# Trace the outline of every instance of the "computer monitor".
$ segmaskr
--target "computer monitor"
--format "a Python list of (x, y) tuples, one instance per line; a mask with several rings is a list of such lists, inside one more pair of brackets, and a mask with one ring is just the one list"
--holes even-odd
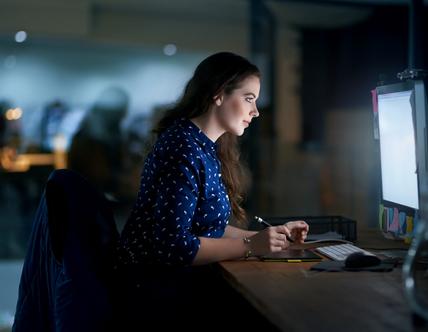
[(427, 104), (426, 99), (426, 88), (423, 80), (408, 80), (408, 81), (378, 86), (376, 90), (376, 99), (374, 112), (376, 116), (376, 135), (379, 141), (381, 184), (380, 227), (385, 233), (398, 238), (410, 238), (420, 216), (421, 198), (427, 190), (427, 143), (426, 130), (427, 126), (426, 117)]

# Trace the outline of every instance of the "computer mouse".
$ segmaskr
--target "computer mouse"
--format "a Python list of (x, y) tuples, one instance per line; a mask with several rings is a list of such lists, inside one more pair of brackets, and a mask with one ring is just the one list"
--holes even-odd
[(359, 268), (370, 267), (380, 265), (381, 261), (378, 257), (374, 255), (370, 255), (362, 252), (357, 252), (350, 254), (345, 260), (345, 267), (350, 268)]

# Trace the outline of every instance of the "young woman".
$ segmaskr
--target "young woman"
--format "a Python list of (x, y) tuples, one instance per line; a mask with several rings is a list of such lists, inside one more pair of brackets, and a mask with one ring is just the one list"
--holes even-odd
[[(119, 250), (119, 263), (128, 270), (133, 279), (128, 285), (136, 284), (134, 290), (144, 288), (141, 298), (151, 298), (150, 317), (160, 308), (171, 305), (169, 320), (180, 305), (182, 310), (190, 303), (197, 303), (189, 293), (199, 295), (212, 286), (207, 280), (207, 275), (199, 272), (194, 266), (261, 255), (279, 251), (289, 246), (286, 235), (298, 242), (304, 242), (309, 226), (303, 221), (290, 222), (284, 225), (270, 227), (258, 232), (246, 231), (243, 226), (246, 222), (245, 212), (240, 206), (242, 199), (244, 178), (239, 159), (237, 139), (259, 114), (256, 104), (260, 89), (260, 73), (257, 67), (241, 56), (226, 51), (209, 56), (198, 65), (181, 98), (174, 108), (168, 111), (155, 128), (158, 138), (146, 160), (142, 174), (139, 193), (134, 207), (121, 235)], [(239, 227), (227, 225), (232, 217)], [(171, 300), (172, 292), (175, 300)]]
[(288, 248), (287, 234), (300, 243), (304, 240), (308, 231), (308, 225), (303, 221), (290, 222), (284, 225), (271, 227), (259, 232), (252, 232), (228, 225), (231, 214), (240, 225), (246, 224), (245, 213), (240, 206), (243, 194), (241, 187), (242, 182), (237, 139), (259, 114), (256, 104), (260, 89), (260, 74), (258, 68), (240, 55), (224, 52), (209, 56), (199, 64), (187, 85), (180, 101), (160, 121), (156, 129), (159, 137), (145, 163), (137, 200), (123, 231), (121, 241), (121, 259), (123, 264), (199, 265), (213, 262), (267, 254)]

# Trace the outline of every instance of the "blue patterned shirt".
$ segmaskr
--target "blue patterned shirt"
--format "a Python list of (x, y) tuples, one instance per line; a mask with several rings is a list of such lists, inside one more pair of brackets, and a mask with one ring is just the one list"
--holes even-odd
[(161, 134), (147, 158), (144, 165), (138, 196), (121, 236), (119, 251), (120, 261), (124, 264), (138, 264), (142, 263), (187, 266), (191, 264), (200, 246), (199, 236), (217, 238), (222, 237), (231, 213), (229, 198), (221, 177), (221, 165), (216, 153), (216, 144), (209, 139), (197, 126), (187, 119), (182, 118), (175, 121), (173, 125)]

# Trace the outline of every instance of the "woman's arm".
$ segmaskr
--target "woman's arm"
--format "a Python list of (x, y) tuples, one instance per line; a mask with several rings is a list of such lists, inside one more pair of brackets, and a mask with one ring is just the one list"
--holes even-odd
[(254, 231), (250, 231), (246, 230), (236, 227), (228, 225), (227, 225), (224, 233), (223, 238), (239, 238), (250, 237), (256, 234), (258, 232)]
[(215, 238), (199, 237), (200, 242), (200, 246), (198, 251), (191, 265), (202, 265), (220, 261), (229, 260), (233, 260), (237, 259), (244, 258), (247, 251), (251, 250), (248, 244), (245, 244), (242, 238)]
[[(252, 256), (261, 256), (266, 254), (283, 250), (290, 246), (290, 243), (285, 236), (292, 236), (297, 243), (303, 243), (309, 230), (308, 224), (303, 221), (293, 221), (285, 224), (266, 228), (259, 232), (248, 231), (227, 225), (225, 231), (223, 238), (213, 238), (199, 237), (200, 242), (200, 246), (191, 265), (197, 265), (208, 264), (214, 262), (244, 258), (249, 250)], [(243, 239), (245, 237), (251, 241), (245, 243)]]
[[(290, 235), (290, 231), (283, 225), (278, 226), (269, 227), (259, 232), (250, 232), (253, 236), (248, 237), (250, 241), (249, 243), (245, 243), (242, 237), (229, 237), (215, 238), (199, 237), (200, 242), (200, 246), (192, 263), (192, 265), (200, 265), (227, 260), (233, 260), (245, 257), (249, 250), (251, 252), (251, 256), (261, 256), (273, 252), (277, 252), (286, 248), (291, 244), (286, 240), (286, 235)], [(248, 231), (240, 230), (234, 227), (234, 228), (228, 230), (229, 235), (232, 231), (241, 234)]]

